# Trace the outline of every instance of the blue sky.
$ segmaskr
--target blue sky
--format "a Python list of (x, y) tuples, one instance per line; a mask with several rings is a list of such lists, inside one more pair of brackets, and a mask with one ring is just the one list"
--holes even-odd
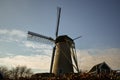
[[(119, 69), (120, 65), (118, 65), (120, 57), (120, 36), (119, 38), (120, 30), (120, 1), (118, 0), (0, 0), (0, 61), (0, 65), (6, 65), (10, 67), (18, 65), (25, 65), (25, 64), (35, 70), (44, 71), (49, 71), (50, 62), (52, 50), (53, 45), (49, 45), (41, 43), (27, 41), (27, 31), (31, 31), (48, 36), (55, 38), (56, 23), (57, 17), (57, 8), (59, 5), (62, 9), (60, 25), (59, 31), (59, 35), (61, 35), (65, 34), (73, 38), (77, 37), (81, 35), (83, 37), (75, 41), (76, 45), (79, 63), (79, 65), (82, 69), (84, 68), (89, 70), (89, 68), (93, 66), (95, 64), (100, 62), (105, 61), (113, 68), (115, 69)], [(47, 63), (47, 67), (45, 64), (43, 63)], [(44, 59), (42, 58), (45, 57)]]

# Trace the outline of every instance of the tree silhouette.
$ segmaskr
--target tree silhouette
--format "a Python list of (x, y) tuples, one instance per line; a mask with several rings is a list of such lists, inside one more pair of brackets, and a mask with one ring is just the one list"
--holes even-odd
[(30, 68), (28, 68), (25, 66), (18, 66), (14, 68), (12, 68), (10, 72), (11, 72), (11, 77), (15, 79), (16, 80), (18, 80), (20, 78), (27, 78), (31, 76), (33, 74)]
[(1, 78), (8, 78), (10, 74), (10, 73), (7, 67), (3, 66), (0, 66), (0, 74)]
[(5, 80), (9, 79), (16, 80), (20, 80), (20, 78), (30, 78), (33, 73), (31, 69), (26, 67), (27, 66), (21, 66), (13, 67), (12, 69), (8, 70), (8, 68), (4, 66), (1, 66), (0, 69), (0, 80), (2, 80), (4, 77)]

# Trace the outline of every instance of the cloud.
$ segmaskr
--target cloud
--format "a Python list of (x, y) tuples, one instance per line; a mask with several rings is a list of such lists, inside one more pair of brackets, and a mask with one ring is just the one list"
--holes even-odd
[(33, 50), (31, 51), (35, 54), (44, 55), (51, 56), (52, 54), (52, 45), (45, 44), (36, 42), (25, 41), (23, 44), (25, 48), (29, 50), (29, 51)]
[(46, 44), (36, 43), (28, 41), (24, 42), (24, 45), (29, 48), (38, 49), (42, 49), (40, 48), (45, 49), (50, 49), (52, 47), (50, 45)]
[(26, 37), (26, 33), (20, 30), (14, 29), (11, 30), (7, 29), (0, 29), (0, 35), (4, 35), (15, 36), (22, 37)]
[[(120, 63), (119, 65), (120, 61), (119, 62), (120, 58), (120, 53), (119, 55), (120, 50), (115, 48), (110, 48), (112, 49), (104, 49), (101, 54), (97, 54), (96, 52), (96, 55), (89, 54), (93, 51), (91, 50), (77, 50), (78, 60), (80, 69), (84, 70), (88, 70), (89, 71), (93, 66), (97, 64), (105, 61), (112, 69), (120, 69)], [(13, 67), (19, 65), (24, 65), (34, 70), (38, 70), (34, 72), (49, 72), (51, 60), (51, 56), (48, 56), (48, 54), (46, 55), (33, 55), (29, 56), (19, 55), (8, 57), (6, 57), (0, 58), (0, 65), (5, 65), (9, 67)], [(98, 51), (102, 52), (99, 50), (98, 50)]]
[(24, 66), (24, 65), (34, 70), (37, 70), (35, 69), (40, 70), (45, 71), (43, 72), (49, 71), (50, 64), (51, 58), (47, 56), (42, 55), (28, 56), (24, 56), (18, 55), (13, 57), (8, 57), (0, 58), (0, 65), (4, 65), (10, 67), (14, 67), (19, 65)]
[(6, 41), (10, 42), (11, 41), (16, 41), (17, 42), (21, 41), (27, 37), (27, 34), (23, 31), (15, 29), (10, 29), (12, 30), (8, 29), (0, 29), (0, 40), (2, 41)]
[[(13, 29), (12, 30), (6, 29), (0, 29), (0, 43), (3, 43), (3, 45), (0, 45), (0, 46), (2, 49), (0, 51), (1, 51), (0, 54), (1, 58), (0, 56), (0, 65), (4, 65), (10, 68), (13, 67), (20, 65), (24, 65), (34, 70), (38, 70), (34, 72), (36, 72), (41, 71), (39, 72), (45, 71), (43, 72), (48, 72), (50, 67), (51, 58), (52, 52), (52, 47), (50, 45), (38, 43), (27, 41), (27, 33), (24, 32), (24, 31)], [(12, 49), (7, 49), (8, 47)], [(16, 51), (17, 49), (17, 53)], [(19, 50), (21, 51), (18, 51)]]
[[(22, 55), (28, 55), (28, 56), (33, 54), (38, 55), (44, 55), (51, 56), (52, 52), (52, 46), (47, 44), (43, 44), (39, 42), (38, 44), (38, 42), (30, 41), (27, 40), (27, 35), (24, 31), (13, 29), (12, 30), (6, 29), (0, 29), (0, 43), (3, 45), (0, 45), (1, 49), (0, 52), (1, 50), (0, 56), (2, 57), (9, 56), (8, 53), (14, 54), (13, 56), (21, 54)], [(19, 52), (16, 52), (17, 51)], [(3, 53), (5, 54), (2, 54)]]
[[(81, 50), (77, 50), (78, 58), (79, 65), (80, 69), (85, 70), (90, 70), (93, 66), (97, 64), (105, 61), (112, 69), (120, 69), (120, 63), (119, 65), (120, 61), (119, 62), (120, 58), (120, 49), (118, 48), (111, 48), (109, 49), (95, 49)], [(95, 53), (96, 51), (96, 55)]]
[[(23, 31), (14, 29), (10, 30), (6, 29), (0, 29), (0, 43), (3, 45), (0, 45), (1, 48), (0, 53), (1, 58), (0, 59), (0, 65), (5, 65), (10, 67), (13, 66), (22, 65), (26, 65), (26, 66), (31, 68), (35, 70), (45, 71), (49, 71), (51, 60), (52, 50), (52, 46), (51, 45), (38, 43), (27, 41), (27, 34)], [(110, 48), (108, 49), (91, 49), (77, 50), (78, 60), (79, 65), (80, 69), (85, 70), (90, 70), (93, 66), (97, 64), (105, 61), (112, 69), (120, 69), (120, 49), (118, 48)], [(7, 40), (10, 43), (6, 43)], [(16, 41), (17, 43), (17, 44), (15, 43)], [(27, 54), (26, 56), (24, 55)], [(10, 48), (12, 49), (9, 49)], [(21, 51), (18, 51), (19, 50)], [(14, 55), (15, 54), (17, 55)]]

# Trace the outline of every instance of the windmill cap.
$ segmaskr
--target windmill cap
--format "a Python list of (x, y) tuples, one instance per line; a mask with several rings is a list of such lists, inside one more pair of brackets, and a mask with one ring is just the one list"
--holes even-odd
[(73, 39), (72, 39), (66, 35), (61, 35), (63, 36), (58, 36), (56, 39), (55, 43), (62, 42), (64, 42), (69, 41), (73, 43)]

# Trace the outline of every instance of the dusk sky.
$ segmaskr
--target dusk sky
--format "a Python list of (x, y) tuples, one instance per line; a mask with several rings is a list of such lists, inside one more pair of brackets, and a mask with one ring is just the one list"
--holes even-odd
[(35, 72), (49, 72), (50, 65), (51, 61), (52, 48), (54, 45), (47, 44), (29, 41), (27, 39), (27, 32), (30, 31), (44, 35), (50, 37), (55, 38), (55, 34), (57, 18), (57, 7), (61, 7), (62, 8), (61, 17), (59, 28), (59, 35), (67, 35), (71, 37), (71, 38), (75, 38), (79, 36), (83, 36), (81, 38), (75, 41), (77, 51), (79, 68), (83, 70), (90, 70), (90, 68), (94, 65), (105, 61), (112, 69), (120, 69), (120, 15), (120, 0), (0, 0), (0, 66), (4, 65), (10, 68), (19, 65), (25, 65), (30, 68)]

